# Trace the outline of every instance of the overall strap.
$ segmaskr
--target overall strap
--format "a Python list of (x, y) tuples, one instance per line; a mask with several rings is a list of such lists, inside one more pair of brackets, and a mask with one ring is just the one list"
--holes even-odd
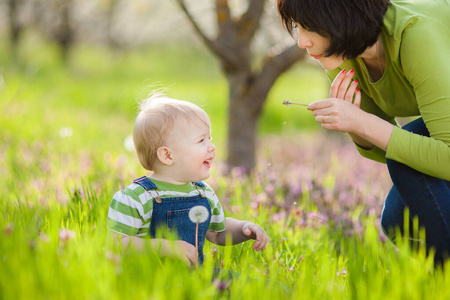
[(146, 191), (152, 190), (156, 190), (157, 188), (157, 187), (148, 177), (144, 176), (141, 177), (136, 179), (133, 182), (138, 184), (142, 186)]
[[(205, 183), (202, 182), (202, 181), (198, 181), (196, 182), (192, 182), (192, 183), (196, 188), (202, 198), (206, 198), (206, 192), (205, 187), (206, 187)], [(199, 190), (199, 186), (202, 190), (202, 191)]]
[(140, 185), (141, 186), (148, 192), (152, 190), (154, 190), (155, 191), (157, 195), (156, 197), (152, 196), (156, 202), (157, 203), (162, 203), (162, 201), (160, 197), (159, 198), (159, 193), (157, 192), (157, 188), (156, 184), (151, 181), (147, 176), (142, 176), (142, 177), (135, 179), (133, 182)]
[(202, 182), (204, 181), (198, 181), (196, 182), (192, 182), (193, 185), (201, 188), (205, 188), (206, 187), (205, 183)]

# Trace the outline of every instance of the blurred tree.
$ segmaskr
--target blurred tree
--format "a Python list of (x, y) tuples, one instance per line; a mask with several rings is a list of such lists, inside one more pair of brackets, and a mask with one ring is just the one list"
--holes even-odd
[(72, 0), (57, 0), (56, 3), (59, 13), (59, 24), (55, 27), (54, 34), (53, 33), (55, 39), (61, 48), (62, 55), (63, 61), (67, 62), (69, 54), (70, 49), (73, 43), (74, 37), (74, 31), (72, 30), (71, 23), (70, 12), (71, 14), (71, 4)]
[(67, 62), (68, 61), (70, 50), (74, 43), (75, 31), (75, 25), (72, 17), (74, 8), (76, 5), (77, 0), (23, 0), (29, 2), (32, 6), (32, 11), (34, 24), (37, 26), (39, 32), (56, 42), (60, 46), (62, 61)]
[(104, 0), (106, 7), (106, 32), (108, 44), (113, 48), (118, 48), (121, 44), (116, 40), (112, 30), (115, 20), (118, 8), (119, 0)]
[(264, 103), (271, 88), (278, 77), (295, 63), (305, 57), (305, 51), (298, 48), (292, 41), (272, 47), (265, 53), (262, 65), (256, 65), (256, 55), (251, 48), (252, 41), (260, 25), (265, 8), (266, 0), (247, 0), (248, 6), (238, 17), (233, 17), (228, 0), (215, 0), (215, 9), (218, 31), (215, 38), (208, 37), (204, 30), (193, 17), (184, 0), (175, 0), (188, 18), (194, 29), (208, 49), (220, 60), (222, 69), (226, 76), (229, 88), (228, 135), (227, 161), (230, 167), (238, 166), (243, 167), (248, 173), (255, 165), (256, 145), (258, 122)]
[(18, 14), (18, 6), (21, 4), (22, 0), (8, 0), (7, 3), (8, 7), (9, 23), (9, 33), (10, 41), (11, 55), (13, 59), (15, 59), (21, 32), (22, 31), (22, 27), (19, 21)]

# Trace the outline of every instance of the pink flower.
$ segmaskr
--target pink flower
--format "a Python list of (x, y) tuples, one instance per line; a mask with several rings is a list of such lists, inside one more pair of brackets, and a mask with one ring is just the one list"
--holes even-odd
[(65, 229), (61, 229), (59, 232), (59, 239), (63, 242), (69, 241), (75, 237), (75, 233), (76, 232)]

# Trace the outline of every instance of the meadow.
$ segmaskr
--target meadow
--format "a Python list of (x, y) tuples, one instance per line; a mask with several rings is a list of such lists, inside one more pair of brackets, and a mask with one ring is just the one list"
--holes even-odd
[[(269, 96), (261, 121), (257, 168), (247, 177), (237, 168), (228, 173), (224, 163), (226, 138), (227, 88), (216, 61), (202, 50), (172, 45), (149, 47), (128, 52), (118, 52), (91, 46), (77, 46), (67, 66), (60, 62), (56, 48), (34, 37), (26, 37), (18, 55), (18, 62), (10, 61), (6, 47), (0, 47), (0, 299), (338, 299), (450, 299), (450, 268), (434, 268), (432, 259), (426, 256), (424, 248), (411, 249), (406, 237), (398, 238), (395, 246), (381, 232), (379, 223), (382, 205), (391, 184), (386, 166), (361, 158), (350, 141), (342, 135), (322, 132), (304, 108), (282, 106), (281, 101), (286, 98), (307, 102), (326, 97), (327, 83), (322, 70), (309, 64), (299, 64), (279, 79)], [(263, 226), (271, 239), (270, 247), (260, 252), (252, 251), (250, 242), (233, 246), (219, 247), (206, 243), (204, 267), (189, 270), (180, 260), (168, 258), (162, 259), (149, 249), (143, 252), (125, 251), (106, 247), (106, 216), (112, 195), (146, 172), (139, 165), (129, 144), (137, 103), (154, 87), (168, 87), (167, 95), (191, 101), (202, 106), (211, 116), (217, 153), (211, 176), (207, 181), (215, 190), (224, 207), (226, 216), (251, 220)], [(240, 275), (229, 282), (226, 278), (212, 278), (213, 267), (235, 271)]]

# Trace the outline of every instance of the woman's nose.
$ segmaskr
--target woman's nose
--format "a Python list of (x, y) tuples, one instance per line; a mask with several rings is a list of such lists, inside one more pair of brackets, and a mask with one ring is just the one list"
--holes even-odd
[(310, 39), (306, 36), (302, 34), (298, 34), (298, 38), (297, 41), (298, 47), (302, 49), (307, 48), (312, 46), (312, 43)]

